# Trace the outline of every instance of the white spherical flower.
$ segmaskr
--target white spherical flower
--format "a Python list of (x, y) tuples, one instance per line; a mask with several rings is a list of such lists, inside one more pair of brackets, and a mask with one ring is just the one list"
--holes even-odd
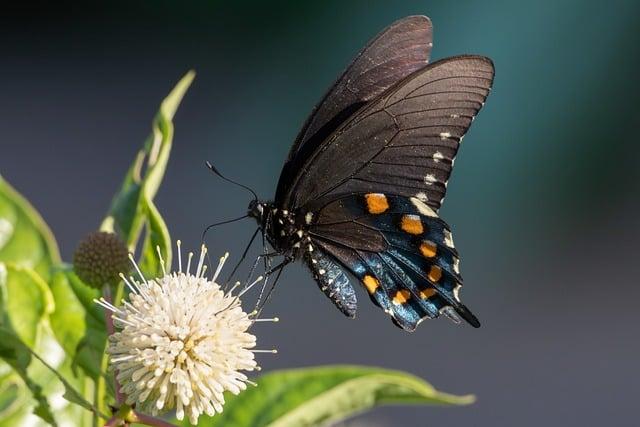
[[(207, 248), (203, 246), (195, 274), (190, 273), (192, 254), (190, 252), (186, 269), (183, 273), (178, 241), (179, 270), (155, 279), (145, 279), (135, 265), (141, 280), (123, 278), (131, 292), (122, 306), (116, 307), (103, 299), (97, 302), (112, 311), (117, 331), (110, 337), (107, 350), (127, 404), (136, 404), (137, 410), (153, 414), (176, 407), (177, 418), (183, 420), (185, 412), (192, 424), (196, 424), (202, 412), (211, 416), (223, 411), (225, 390), (235, 394), (245, 389), (247, 383), (251, 383), (242, 371), (253, 371), (259, 369), (254, 357), (256, 337), (247, 331), (256, 321), (277, 319), (255, 319), (255, 313), (243, 312), (239, 297), (261, 278), (246, 287), (237, 295), (225, 291), (215, 282), (228, 255), (222, 258), (212, 278), (205, 277), (204, 261)], [(164, 272), (164, 262), (160, 256), (161, 263)]]

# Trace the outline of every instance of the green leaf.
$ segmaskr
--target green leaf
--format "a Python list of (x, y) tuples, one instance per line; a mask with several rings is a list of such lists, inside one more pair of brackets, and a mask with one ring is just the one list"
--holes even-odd
[(169, 232), (165, 222), (155, 205), (151, 200), (145, 200), (146, 213), (148, 221), (146, 227), (146, 232), (141, 254), (141, 262), (138, 264), (143, 272), (161, 272), (161, 268), (156, 248), (160, 248), (163, 259), (167, 262), (166, 268), (169, 270), (172, 253), (171, 240)]
[(59, 250), (51, 232), (36, 210), (14, 189), (0, 175), (0, 262), (10, 263), (33, 269), (47, 281), (51, 266), (60, 262)]
[[(152, 233), (159, 233), (167, 235), (163, 220), (161, 224), (164, 230), (160, 230), (154, 226), (153, 222), (158, 223), (159, 214), (151, 202), (155, 196), (162, 180), (170, 154), (174, 130), (172, 119), (183, 97), (195, 76), (195, 72), (190, 72), (185, 75), (162, 103), (158, 112), (152, 123), (152, 130), (143, 147), (138, 153), (125, 178), (120, 190), (114, 198), (108, 215), (103, 222), (101, 228), (106, 231), (115, 231), (124, 239), (130, 251), (134, 251), (145, 223), (150, 222), (148, 232), (153, 235), (147, 239), (151, 244), (156, 237)], [(166, 252), (165, 257), (168, 265), (170, 261), (170, 252)], [(154, 246), (151, 251), (156, 251)]]
[(68, 265), (54, 272), (50, 287), (57, 308), (50, 315), (50, 322), (55, 336), (67, 355), (72, 359), (72, 367), (80, 367), (90, 378), (97, 380), (103, 373), (100, 365), (106, 342), (106, 329), (103, 310), (92, 300), (101, 296), (99, 291), (83, 283)]
[[(350, 366), (328, 366), (322, 367), (277, 371), (264, 375), (257, 380), (258, 386), (244, 391), (238, 396), (229, 395), (223, 412), (211, 418), (201, 417), (198, 426), (219, 427), (232, 425), (237, 427), (250, 426), (288, 427), (315, 426), (334, 423), (380, 405), (391, 404), (433, 404), (458, 405), (471, 404), (474, 400), (473, 396), (457, 396), (440, 392), (424, 381), (407, 373), (370, 367)], [(181, 425), (190, 426), (185, 420)]]
[(17, 425), (21, 425), (22, 420), (30, 416), (33, 410), (28, 405), (31, 400), (31, 394), (26, 387), (18, 374), (12, 370), (10, 374), (0, 380), (0, 396), (2, 396), (0, 400), (0, 427), (5, 427)]
[[(51, 232), (36, 210), (5, 180), (0, 176), (0, 298), (2, 302), (0, 306), (0, 324), (11, 327), (24, 342), (34, 346), (37, 338), (40, 321), (52, 308), (52, 300), (44, 279), (48, 280), (52, 266), (60, 261), (59, 249)], [(21, 425), (25, 417), (31, 417), (31, 395), (18, 374), (4, 362), (0, 360), (0, 385), (0, 400), (2, 404), (0, 411), (0, 426), (9, 425)], [(11, 265), (11, 274), (7, 275), (5, 263)]]
[[(71, 387), (67, 379), (63, 386), (56, 376), (62, 375), (51, 368), (51, 362), (57, 366), (76, 384), (82, 385), (84, 381), (82, 375), (73, 376), (68, 366), (70, 362), (64, 363), (63, 351), (55, 340), (47, 321), (47, 316), (54, 308), (54, 299), (49, 288), (36, 272), (22, 267), (0, 263), (0, 327), (4, 331), (0, 336), (0, 358), (9, 364), (13, 370), (3, 375), (1, 380), (0, 401), (0, 427), (34, 423), (33, 413), (39, 414), (46, 422), (51, 423), (52, 412), (45, 397), (61, 393), (60, 387)], [(56, 421), (72, 416), (79, 420), (83, 415), (82, 409), (67, 404), (66, 409), (56, 405)], [(49, 362), (44, 364), (35, 359), (31, 349), (46, 355)], [(68, 393), (73, 393), (73, 388), (69, 388)]]
[(5, 325), (15, 331), (16, 335), (28, 345), (33, 347), (36, 342), (36, 337), (41, 320), (55, 308), (53, 298), (47, 285), (39, 275), (32, 270), (10, 264), (6, 265), (0, 262), (0, 310), (1, 314), (0, 325)]
[(49, 290), (35, 272), (24, 268), (0, 263), (0, 358), (12, 367), (22, 380), (24, 385), (30, 390), (33, 398), (37, 403), (33, 411), (37, 415), (50, 424), (56, 425), (53, 415), (40, 385), (31, 378), (27, 371), (31, 362), (30, 350), (22, 340), (24, 340), (31, 346), (35, 345), (41, 320), (52, 307), (51, 296), (44, 296)]
[(82, 396), (60, 373), (26, 345), (22, 342), (14, 332), (5, 326), (0, 326), (0, 356), (11, 365), (22, 378), (32, 393), (34, 398), (39, 403), (33, 412), (51, 425), (57, 425), (45, 396), (42, 394), (42, 387), (34, 381), (31, 378), (27, 371), (31, 362), (31, 359), (34, 358), (56, 377), (63, 384), (65, 391), (63, 397), (68, 401), (90, 411), (97, 413), (101, 417), (107, 419), (106, 415), (98, 413), (97, 409)]

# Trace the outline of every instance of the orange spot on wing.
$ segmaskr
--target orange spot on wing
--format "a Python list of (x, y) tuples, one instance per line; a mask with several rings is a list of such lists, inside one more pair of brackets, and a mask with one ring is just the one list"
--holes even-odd
[(384, 212), (389, 209), (389, 205), (387, 199), (385, 195), (380, 193), (370, 193), (365, 195), (367, 206), (368, 212), (372, 214), (380, 214)]
[(430, 270), (427, 276), (430, 281), (434, 283), (438, 282), (442, 276), (442, 271), (440, 267), (433, 265), (435, 266), (431, 266)]
[(433, 242), (429, 241), (424, 241), (420, 246), (420, 250), (423, 256), (427, 258), (432, 258), (436, 255), (436, 251), (437, 247)]
[(367, 289), (367, 291), (371, 294), (375, 293), (377, 289), (379, 286), (379, 282), (376, 278), (368, 274), (364, 276), (363, 281), (364, 284)]
[(423, 299), (427, 299), (436, 294), (437, 293), (435, 289), (431, 288), (427, 288), (420, 291), (420, 297)]
[(415, 215), (403, 215), (401, 222), (401, 229), (406, 232), (410, 234), (418, 235), (423, 233), (424, 229), (421, 221), (419, 216)]
[(411, 293), (407, 290), (398, 290), (393, 298), (393, 303), (396, 304), (401, 304), (405, 303), (410, 299), (411, 295)]

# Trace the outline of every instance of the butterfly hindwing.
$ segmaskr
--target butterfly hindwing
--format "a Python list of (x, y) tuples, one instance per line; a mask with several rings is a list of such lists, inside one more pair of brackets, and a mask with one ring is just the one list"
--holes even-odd
[[(391, 315), (395, 323), (407, 330), (413, 330), (422, 318), (435, 318), (442, 313), (455, 318), (454, 310), (474, 326), (479, 326), (477, 319), (460, 303), (458, 294), (462, 281), (458, 267), (459, 261), (448, 226), (428, 205), (416, 198), (377, 193), (367, 193), (349, 195), (318, 201), (316, 216), (309, 228), (312, 244), (324, 256), (331, 257), (360, 281), (374, 302)], [(360, 243), (355, 245), (343, 238), (347, 229), (352, 229)]]

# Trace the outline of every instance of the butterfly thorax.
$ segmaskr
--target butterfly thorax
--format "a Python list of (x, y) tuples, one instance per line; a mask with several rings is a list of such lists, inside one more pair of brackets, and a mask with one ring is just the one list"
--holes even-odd
[(285, 256), (297, 258), (301, 255), (301, 247), (308, 238), (306, 230), (301, 221), (296, 220), (299, 215), (293, 212), (277, 208), (272, 202), (266, 202), (254, 200), (250, 204), (248, 210), (248, 215), (256, 220), (263, 233), (274, 250)]

